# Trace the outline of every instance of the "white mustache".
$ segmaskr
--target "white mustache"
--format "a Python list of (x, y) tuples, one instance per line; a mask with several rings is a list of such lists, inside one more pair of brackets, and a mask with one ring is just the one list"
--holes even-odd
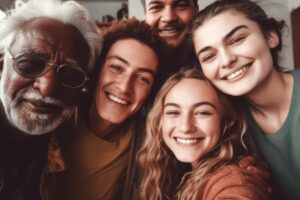
[(29, 100), (39, 101), (46, 104), (50, 104), (55, 106), (64, 107), (64, 103), (60, 100), (55, 98), (46, 96), (46, 97), (41, 95), (40, 93), (36, 92), (27, 92), (25, 93), (19, 93), (17, 96), (18, 99), (22, 99)]

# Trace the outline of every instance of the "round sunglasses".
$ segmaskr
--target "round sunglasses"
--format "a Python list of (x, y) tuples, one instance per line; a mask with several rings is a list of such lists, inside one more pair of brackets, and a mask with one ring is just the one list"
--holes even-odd
[(16, 72), (20, 75), (26, 78), (33, 79), (41, 76), (45, 74), (51, 67), (56, 67), (56, 74), (58, 78), (59, 83), (66, 87), (71, 88), (79, 88), (83, 86), (89, 79), (83, 69), (75, 63), (62, 64), (60, 65), (50, 63), (43, 57), (31, 51), (23, 52), (14, 57), (8, 49), (8, 55), (13, 61), (13, 67)]

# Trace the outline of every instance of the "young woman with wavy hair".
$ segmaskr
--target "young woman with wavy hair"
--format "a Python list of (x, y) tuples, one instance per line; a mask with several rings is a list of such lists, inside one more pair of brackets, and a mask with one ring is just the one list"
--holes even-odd
[[(184, 69), (169, 78), (158, 93), (153, 106), (147, 118), (146, 132), (146, 137), (138, 155), (138, 160), (143, 173), (140, 189), (140, 195), (141, 199), (153, 200), (172, 199), (214, 199), (218, 198), (259, 199), (268, 199), (268, 194), (264, 187), (260, 187), (262, 183), (258, 177), (249, 175), (246, 170), (241, 168), (236, 164), (239, 159), (245, 155), (247, 151), (243, 141), (243, 136), (246, 131), (244, 116), (238, 112), (238, 107), (229, 101), (228, 97), (218, 92), (204, 76), (201, 72), (195, 69)], [(180, 166), (184, 162), (192, 167), (184, 175), (180, 175)]]

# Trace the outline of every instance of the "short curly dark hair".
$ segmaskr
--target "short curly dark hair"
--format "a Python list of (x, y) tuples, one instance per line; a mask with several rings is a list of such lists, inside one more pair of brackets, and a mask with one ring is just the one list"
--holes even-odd
[(146, 22), (138, 20), (134, 18), (130, 18), (132, 19), (118, 21), (114, 22), (108, 27), (102, 31), (103, 39), (102, 51), (97, 63), (91, 76), (90, 86), (89, 90), (94, 91), (97, 85), (99, 74), (104, 63), (106, 56), (113, 44), (120, 40), (127, 39), (133, 39), (138, 41), (144, 44), (152, 49), (158, 57), (159, 65), (158, 69), (156, 73), (149, 99), (153, 99), (156, 92), (159, 88), (162, 83), (162, 79), (161, 81), (160, 78), (164, 72), (161, 65), (165, 50), (167, 47), (166, 43), (160, 38), (156, 32), (152, 30), (152, 29)]

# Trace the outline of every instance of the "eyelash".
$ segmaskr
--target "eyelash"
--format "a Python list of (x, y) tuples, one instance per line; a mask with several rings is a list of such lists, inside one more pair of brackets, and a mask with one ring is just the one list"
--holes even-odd
[[(173, 7), (181, 9), (184, 9), (190, 6), (190, 4), (186, 2), (179, 2), (174, 5), (173, 6)], [(165, 6), (158, 4), (160, 5), (154, 5), (150, 6), (148, 10), (151, 11), (157, 11), (163, 8)]]
[(111, 64), (110, 67), (112, 71), (117, 72), (121, 72), (122, 71), (122, 67), (118, 65), (114, 64)]
[(202, 63), (206, 63), (212, 61), (212, 59), (213, 59), (215, 55), (213, 54), (209, 54), (207, 55), (203, 58), (202, 59)]
[(212, 114), (212, 113), (205, 111), (198, 111), (200, 112), (196, 112), (195, 115), (208, 116)]
[(149, 85), (151, 84), (151, 81), (141, 75), (137, 75), (137, 79)]
[(176, 111), (169, 111), (165, 112), (165, 115), (172, 116), (176, 116), (180, 114), (180, 112)]
[(152, 5), (151, 8), (150, 6), (148, 10), (154, 12), (159, 10), (164, 6), (160, 5)]
[(234, 45), (242, 43), (246, 37), (247, 36), (240, 36), (233, 38), (230, 43), (232, 45)]
[(175, 7), (184, 8), (190, 7), (188, 6), (190, 5), (186, 2), (180, 2), (176, 4)]

